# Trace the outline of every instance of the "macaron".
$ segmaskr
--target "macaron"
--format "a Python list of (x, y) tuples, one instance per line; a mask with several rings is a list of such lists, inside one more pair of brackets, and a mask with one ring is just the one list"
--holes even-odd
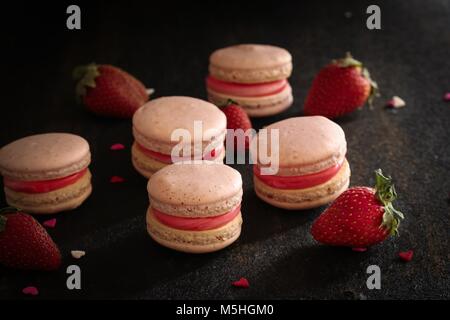
[(148, 232), (155, 241), (164, 246), (175, 250), (190, 253), (205, 253), (220, 250), (230, 245), (240, 236), (242, 221), (241, 211), (242, 187), (242, 179), (240, 173), (227, 165), (206, 161), (199, 161), (199, 163), (169, 165), (155, 173), (149, 180), (147, 189), (149, 194), (150, 202), (146, 217), (147, 227)]
[(88, 142), (82, 137), (67, 133), (46, 133), (25, 137), (10, 143), (0, 149), (0, 172), (3, 177), (5, 195), (7, 203), (30, 213), (43, 214), (50, 214), (73, 209), (81, 205), (92, 192), (91, 179), (91, 174), (88, 168), (91, 160), (91, 156)]
[(283, 111), (292, 105), (293, 101), (292, 90), (287, 80), (292, 73), (292, 59), (290, 53), (286, 50), (277, 46), (254, 44), (241, 44), (220, 49), (215, 51), (210, 55), (209, 64), (209, 75), (206, 80), (206, 84), (209, 101), (219, 106), (224, 105), (231, 99), (245, 109), (249, 116), (258, 117), (274, 115)]
[[(136, 111), (133, 117), (133, 134), (135, 141), (132, 147), (132, 162), (136, 170), (144, 176), (148, 178), (154, 173), (164, 167), (175, 162), (190, 160), (194, 158), (199, 160), (203, 159), (222, 163), (225, 155), (224, 142), (226, 131), (226, 117), (222, 111), (211, 103), (195, 98), (178, 96), (156, 98), (150, 101)], [(182, 138), (177, 134), (181, 130), (185, 133)], [(176, 154), (172, 158), (172, 149)], [(176, 149), (183, 149), (187, 152), (181, 151)]]
[(267, 133), (268, 149), (267, 155), (277, 151), (271, 141), (272, 137), (278, 129), (279, 140), (278, 145), (279, 164), (276, 173), (272, 174), (267, 168), (271, 164), (261, 164), (261, 158), (258, 154), (257, 162), (253, 167), (255, 193), (264, 201), (274, 206), (285, 209), (305, 209), (314, 208), (331, 202), (348, 188), (350, 177), (350, 168), (346, 156), (346, 141), (344, 132), (340, 126), (324, 117), (320, 116), (296, 117), (274, 123), (266, 127), (267, 131), (259, 131), (256, 142), (262, 141), (261, 135)]

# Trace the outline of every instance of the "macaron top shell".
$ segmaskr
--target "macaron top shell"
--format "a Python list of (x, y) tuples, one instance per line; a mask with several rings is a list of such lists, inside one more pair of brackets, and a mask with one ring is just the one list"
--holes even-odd
[[(264, 82), (288, 78), (292, 70), (292, 58), (289, 52), (282, 48), (270, 45), (250, 44), (242, 44), (219, 49), (213, 52), (210, 57), (210, 71), (211, 75), (221, 80), (246, 83), (251, 83)], [(237, 71), (234, 75), (229, 73), (233, 71)], [(267, 80), (259, 77), (269, 77)], [(265, 70), (269, 71), (266, 73), (261, 73)], [(242, 73), (242, 71), (247, 71), (250, 73)]]
[[(346, 154), (346, 144), (345, 133), (339, 125), (324, 117), (320, 116), (311, 116), (309, 117), (297, 117), (291, 118), (274, 123), (266, 127), (270, 136), (273, 129), (279, 129), (279, 170), (277, 175), (284, 176), (288, 176), (309, 174), (319, 172), (343, 162)], [(268, 138), (268, 153), (272, 152), (271, 138)], [(260, 131), (258, 137), (264, 132)]]
[(178, 141), (171, 141), (171, 136), (174, 130), (179, 129), (186, 129), (191, 136), (193, 142), (197, 140), (194, 134), (194, 121), (202, 121), (202, 132), (199, 133), (202, 141), (207, 142), (213, 139), (223, 139), (226, 131), (226, 117), (222, 111), (213, 104), (199, 99), (188, 97), (176, 96), (158, 98), (150, 101), (136, 111), (133, 117), (133, 130), (135, 138), (140, 144), (151, 149), (154, 142), (170, 145), (178, 144)]
[(200, 161), (196, 163), (180, 164), (173, 164), (165, 167), (157, 172), (150, 178), (147, 188), (149, 194), (151, 206), (167, 214), (181, 216), (192, 216), (196, 217), (220, 215), (231, 210), (240, 204), (242, 196), (242, 179), (240, 173), (234, 169), (226, 165), (207, 161)]
[(0, 149), (0, 173), (4, 176), (12, 179), (24, 181), (38, 181), (55, 179), (65, 177), (80, 171), (88, 166), (91, 159), (88, 142), (83, 138), (77, 135), (66, 133), (46, 133), (25, 137), (17, 140), (5, 146)]

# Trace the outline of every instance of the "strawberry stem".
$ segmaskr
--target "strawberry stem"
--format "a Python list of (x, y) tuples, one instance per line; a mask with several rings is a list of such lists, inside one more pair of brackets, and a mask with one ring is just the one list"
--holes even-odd
[(98, 67), (95, 63), (91, 63), (91, 64), (83, 66), (76, 67), (73, 71), (73, 78), (78, 81), (76, 88), (76, 93), (78, 97), (82, 97), (82, 96), (86, 95), (86, 87), (95, 88), (96, 86), (95, 78), (99, 76), (100, 74)]
[(1, 213), (11, 212), (15, 212), (20, 210), (14, 207), (6, 207), (1, 209), (0, 210), (0, 232), (4, 231), (6, 226), (7, 218), (6, 216)]
[(346, 56), (343, 58), (335, 60), (333, 60), (333, 63), (342, 68), (351, 67), (362, 67), (362, 62), (358, 61), (359, 60), (354, 59), (350, 52), (346, 52)]
[(219, 109), (225, 108), (231, 105), (240, 105), (237, 102), (231, 99), (228, 99), (226, 103), (217, 107), (221, 108)]
[(15, 207), (10, 206), (6, 207), (0, 209), (0, 214), (14, 212), (20, 211), (18, 210), (21, 210)]
[(365, 78), (369, 81), (371, 88), (371, 90), (369, 94), (368, 101), (369, 107), (372, 108), (373, 106), (373, 102), (374, 98), (380, 96), (378, 84), (374, 81), (371, 78), (368, 69), (364, 68), (363, 67), (362, 74), (364, 78)]
[(384, 176), (381, 169), (377, 169), (375, 172), (376, 180), (375, 186), (376, 192), (376, 196), (381, 203), (383, 204), (384, 208), (383, 221), (380, 227), (384, 227), (388, 229), (391, 235), (398, 234), (398, 228), (400, 224), (400, 220), (404, 219), (403, 213), (394, 208), (392, 202), (396, 200), (397, 194), (394, 186), (392, 182), (392, 178), (389, 176)]
[(6, 227), (7, 217), (3, 215), (0, 215), (0, 233), (4, 231)]

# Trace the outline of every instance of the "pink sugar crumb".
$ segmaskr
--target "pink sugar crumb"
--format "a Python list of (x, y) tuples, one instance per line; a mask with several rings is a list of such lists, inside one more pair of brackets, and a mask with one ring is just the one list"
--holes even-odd
[(237, 281), (236, 281), (231, 284), (235, 287), (245, 288), (249, 288), (249, 283), (247, 279), (242, 277), (243, 278), (241, 278)]
[(414, 252), (412, 251), (414, 250), (407, 250), (409, 251), (401, 252), (398, 254), (400, 259), (405, 262), (408, 262), (412, 260)]
[(120, 143), (115, 143), (117, 144), (114, 144), (110, 146), (110, 150), (117, 151), (117, 150), (121, 150), (125, 149), (125, 146), (124, 145)]
[(446, 92), (448, 93), (445, 93), (444, 97), (444, 101), (448, 101), (446, 102), (450, 101), (450, 92)]
[(30, 295), (35, 296), (39, 294), (39, 290), (37, 288), (33, 286), (28, 286), (30, 287), (25, 287), (27, 288), (22, 289), (22, 293), (26, 295)]
[(367, 248), (360, 248), (354, 247), (356, 248), (352, 248), (352, 251), (359, 252), (366, 252), (367, 250)]
[(121, 183), (125, 181), (126, 180), (122, 177), (118, 176), (113, 176), (110, 178), (110, 182), (113, 183)]
[(47, 220), (43, 222), (43, 226), (50, 228), (54, 228), (56, 226), (56, 222), (57, 222), (56, 218), (52, 218), (54, 219)]

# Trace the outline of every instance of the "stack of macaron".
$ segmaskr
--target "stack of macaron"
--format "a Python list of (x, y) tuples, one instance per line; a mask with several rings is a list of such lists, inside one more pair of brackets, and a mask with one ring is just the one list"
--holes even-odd
[[(137, 110), (133, 117), (133, 134), (135, 141), (132, 147), (132, 162), (137, 171), (147, 178), (160, 169), (174, 162), (196, 159), (200, 159), (222, 162), (225, 155), (224, 142), (226, 131), (226, 117), (216, 106), (208, 102), (195, 98), (178, 96), (164, 97), (152, 100)], [(184, 154), (181, 149), (172, 157), (172, 152), (177, 145), (189, 154)], [(177, 129), (184, 129), (184, 136), (175, 134)]]
[(148, 182), (148, 190), (150, 201), (150, 205), (147, 212), (147, 229), (151, 237), (157, 242), (166, 247), (176, 250), (191, 253), (205, 253), (219, 250), (233, 243), (240, 236), (242, 220), (240, 208), (242, 196), (242, 181), (240, 173), (227, 165), (202, 160), (200, 163), (186, 163), (169, 165), (155, 173)]
[(61, 211), (73, 209), (81, 205), (91, 192), (91, 174), (88, 168), (91, 158), (88, 142), (80, 136), (66, 133), (45, 133), (26, 137), (13, 142), (0, 149), (0, 172), (3, 178), (6, 201), (10, 205), (31, 213), (44, 214), (56, 213)]
[(209, 74), (206, 80), (207, 91), (209, 101), (219, 106), (224, 105), (231, 99), (243, 107), (249, 116), (256, 117), (273, 115), (281, 112), (290, 107), (293, 101), (292, 90), (287, 80), (292, 71), (292, 59), (290, 53), (285, 49), (269, 45), (247, 44), (241, 44), (217, 50), (210, 55)]
[(274, 174), (264, 174), (263, 168), (271, 164), (262, 164), (259, 157), (254, 167), (254, 186), (256, 194), (264, 201), (274, 206), (286, 209), (307, 209), (317, 207), (331, 202), (349, 187), (350, 169), (346, 157), (346, 141), (344, 132), (340, 126), (324, 117), (320, 116), (300, 117), (291, 118), (274, 123), (265, 128), (268, 132), (260, 131), (258, 135), (258, 140), (262, 139), (261, 134), (268, 134), (268, 155), (272, 152), (271, 136), (277, 132), (279, 136), (279, 147), (278, 171)]

